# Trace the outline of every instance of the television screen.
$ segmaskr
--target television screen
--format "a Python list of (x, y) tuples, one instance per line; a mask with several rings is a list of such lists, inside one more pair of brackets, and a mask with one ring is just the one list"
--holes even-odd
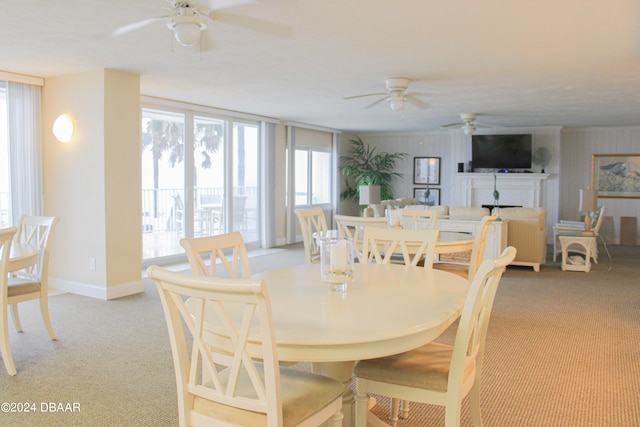
[(532, 138), (530, 134), (513, 134), (509, 135), (472, 135), (472, 165), (474, 170), (483, 169), (513, 170), (520, 169), (527, 169), (531, 168), (532, 149)]

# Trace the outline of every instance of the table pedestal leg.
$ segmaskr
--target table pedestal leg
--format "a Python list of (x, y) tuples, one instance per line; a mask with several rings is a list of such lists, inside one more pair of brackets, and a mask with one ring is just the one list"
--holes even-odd
[(314, 362), (312, 365), (312, 369), (314, 373), (323, 375), (337, 380), (341, 382), (345, 385), (345, 391), (343, 395), (343, 412), (344, 416), (343, 423), (343, 427), (350, 427), (355, 425), (354, 397), (354, 393), (349, 387), (352, 380), (353, 369), (355, 365), (355, 361), (349, 361), (345, 362)]

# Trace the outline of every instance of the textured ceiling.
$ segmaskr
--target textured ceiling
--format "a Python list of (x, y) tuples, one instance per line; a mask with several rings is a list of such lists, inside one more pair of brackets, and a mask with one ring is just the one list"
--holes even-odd
[[(172, 33), (162, 21), (118, 37), (106, 36), (117, 27), (166, 13), (167, 0), (23, 0), (6, 4), (0, 17), (0, 70), (46, 77), (105, 68), (140, 73), (142, 94), (350, 131), (429, 131), (459, 120), (459, 113), (478, 113), (478, 122), (509, 127), (553, 125), (574, 127), (640, 125), (640, 3), (636, 0), (541, 0), (534, 2), (491, 0), (479, 1), (301, 0), (261, 0), (233, 7), (227, 11), (290, 26), (294, 31), (291, 37), (277, 37), (214, 21), (205, 32), (202, 48), (184, 48), (172, 40)], [(392, 112), (385, 101), (366, 109), (377, 97), (342, 99), (349, 96), (385, 91), (384, 82), (387, 77), (406, 77), (412, 80), (408, 91), (420, 93), (428, 108), (418, 109), (409, 104), (402, 114)], [(195, 3), (208, 7), (224, 4), (200, 0)]]

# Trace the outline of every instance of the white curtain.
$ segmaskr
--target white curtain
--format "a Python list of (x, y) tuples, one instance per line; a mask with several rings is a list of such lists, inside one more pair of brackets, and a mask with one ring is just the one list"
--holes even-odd
[(7, 112), (9, 140), (10, 174), (11, 183), (10, 190), (11, 209), (9, 222), (16, 225), (21, 215), (42, 215), (42, 175), (41, 132), (42, 125), (41, 114), (41, 87), (27, 84), (8, 82), (7, 87)]
[(261, 247), (266, 248), (270, 248), (276, 246), (276, 230), (275, 217), (276, 203), (274, 190), (276, 179), (275, 160), (276, 156), (275, 137), (275, 124), (266, 122), (262, 122), (262, 134), (263, 146), (261, 159), (262, 163), (261, 171), (262, 175), (260, 181), (260, 189), (262, 213), (261, 218)]

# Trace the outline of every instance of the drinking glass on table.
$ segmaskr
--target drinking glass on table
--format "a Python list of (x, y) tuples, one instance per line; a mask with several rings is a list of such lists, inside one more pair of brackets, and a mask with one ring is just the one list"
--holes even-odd
[(321, 268), (321, 274), (322, 280), (331, 284), (331, 289), (335, 291), (345, 291), (349, 281), (353, 280), (353, 268), (354, 258), (353, 243), (351, 239), (347, 238), (328, 237), (320, 240)]

